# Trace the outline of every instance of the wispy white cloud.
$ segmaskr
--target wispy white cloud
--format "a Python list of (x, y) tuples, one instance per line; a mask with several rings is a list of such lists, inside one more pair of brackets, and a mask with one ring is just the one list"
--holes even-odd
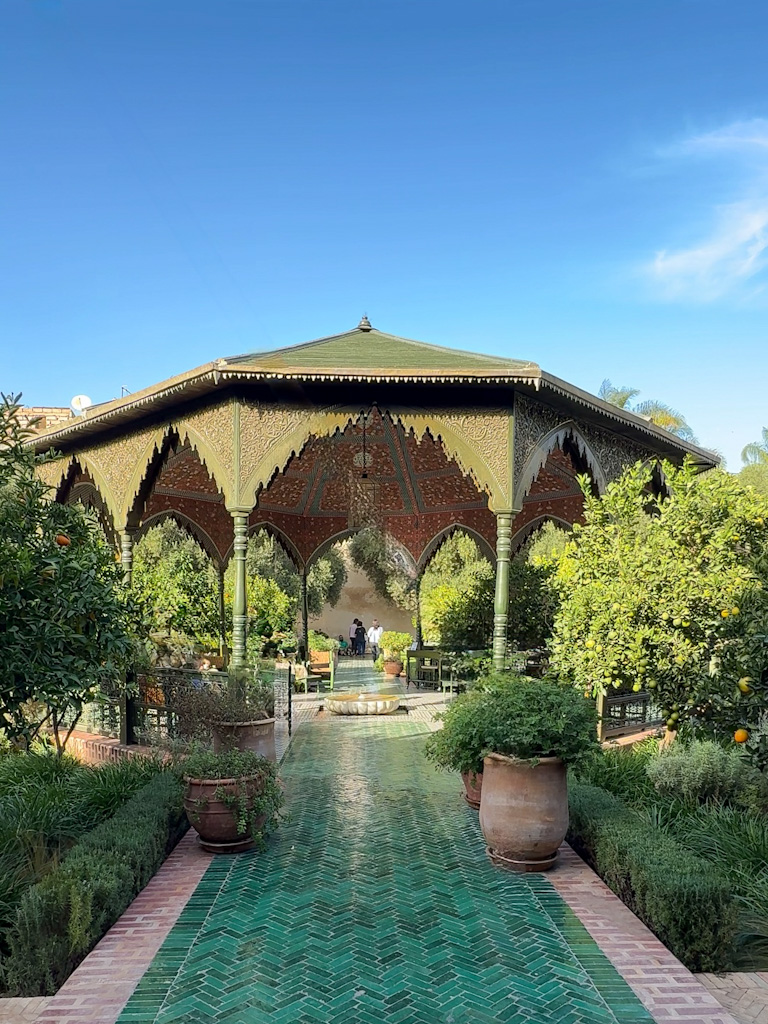
[(727, 296), (752, 297), (763, 291), (768, 281), (768, 134), (768, 119), (753, 119), (734, 122), (712, 131), (687, 137), (659, 154), (666, 159), (680, 160), (694, 156), (703, 158), (728, 157), (733, 163), (734, 176), (739, 184), (731, 183), (731, 201), (713, 206), (711, 231), (682, 249), (659, 251), (645, 269), (666, 299), (706, 302)]
[(662, 250), (656, 254), (651, 270), (656, 280), (663, 288), (667, 298), (686, 298), (706, 301), (721, 297), (748, 282), (752, 291), (762, 290), (762, 284), (755, 280), (768, 266), (768, 199), (760, 204), (734, 203), (717, 210), (717, 222), (711, 234), (703, 240), (687, 248), (671, 251)]
[(670, 155), (692, 153), (710, 154), (717, 153), (734, 153), (754, 151), (758, 153), (768, 150), (768, 120), (759, 118), (742, 121), (737, 121), (708, 132), (687, 137), (665, 151)]

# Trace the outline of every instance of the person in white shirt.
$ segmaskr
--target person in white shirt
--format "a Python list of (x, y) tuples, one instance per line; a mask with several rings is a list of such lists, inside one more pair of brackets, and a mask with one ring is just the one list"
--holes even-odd
[(374, 660), (378, 657), (380, 640), (383, 632), (383, 628), (379, 623), (378, 619), (373, 619), (372, 623), (367, 632), (367, 640)]

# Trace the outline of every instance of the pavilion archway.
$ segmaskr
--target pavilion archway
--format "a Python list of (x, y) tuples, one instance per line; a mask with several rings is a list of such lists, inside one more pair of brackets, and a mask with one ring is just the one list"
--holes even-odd
[[(481, 541), (484, 551), (493, 553), (496, 534), (496, 517), (490, 508), (490, 498), (432, 431), (407, 429), (398, 418), (373, 406), (329, 434), (308, 436), (297, 452), (287, 454), (285, 465), (273, 472), (267, 484), (259, 489), (247, 521), (247, 532), (263, 527), (278, 536), (302, 572), (302, 591), (306, 593), (306, 573), (313, 562), (334, 545), (372, 525), (404, 552), (417, 574), (427, 549), (455, 529), (464, 527)], [(306, 642), (307, 616), (304, 612), (301, 638)]]

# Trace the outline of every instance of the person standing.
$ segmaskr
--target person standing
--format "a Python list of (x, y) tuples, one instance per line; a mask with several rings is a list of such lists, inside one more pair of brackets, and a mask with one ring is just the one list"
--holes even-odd
[(359, 622), (355, 617), (350, 625), (348, 633), (349, 635), (349, 649), (351, 654), (353, 655), (357, 654), (357, 646), (356, 633)]
[(366, 631), (362, 621), (358, 619), (355, 636), (356, 648), (356, 653), (361, 656), (365, 655), (366, 639)]
[(372, 624), (367, 633), (367, 638), (371, 653), (374, 660), (378, 658), (379, 652), (379, 644), (383, 631), (383, 627), (379, 624), (379, 620), (374, 617)]

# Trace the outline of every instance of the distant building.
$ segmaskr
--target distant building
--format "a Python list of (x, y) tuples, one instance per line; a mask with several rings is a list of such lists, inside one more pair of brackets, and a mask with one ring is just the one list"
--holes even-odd
[(64, 424), (74, 416), (68, 407), (24, 407), (20, 410), (19, 421), (23, 427), (32, 427), (38, 433), (53, 429)]

